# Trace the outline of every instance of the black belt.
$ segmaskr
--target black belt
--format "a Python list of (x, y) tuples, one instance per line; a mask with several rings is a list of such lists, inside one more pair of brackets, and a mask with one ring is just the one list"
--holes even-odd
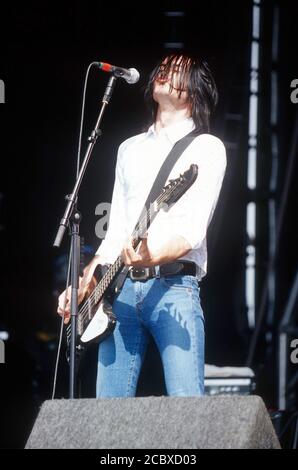
[(196, 276), (196, 265), (194, 262), (184, 261), (178, 261), (169, 263), (158, 266), (149, 267), (145, 268), (139, 267), (132, 267), (128, 272), (128, 276), (133, 280), (145, 280), (153, 278), (157, 278), (165, 276), (178, 275), (189, 275)]

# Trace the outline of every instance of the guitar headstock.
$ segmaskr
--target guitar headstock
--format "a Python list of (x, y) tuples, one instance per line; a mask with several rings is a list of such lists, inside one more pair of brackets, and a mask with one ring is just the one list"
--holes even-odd
[(181, 197), (189, 188), (193, 184), (197, 177), (198, 173), (198, 167), (196, 164), (192, 164), (188, 170), (187, 170), (177, 178), (170, 180), (168, 184), (164, 187), (161, 195), (162, 203), (169, 205), (174, 203), (181, 198)]

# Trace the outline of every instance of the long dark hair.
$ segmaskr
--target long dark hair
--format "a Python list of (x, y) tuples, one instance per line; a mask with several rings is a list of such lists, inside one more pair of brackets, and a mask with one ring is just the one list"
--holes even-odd
[[(155, 121), (157, 112), (157, 104), (153, 98), (153, 87), (156, 77), (160, 74), (168, 74), (171, 68), (179, 63), (180, 76), (178, 86), (181, 95), (182, 91), (187, 90), (189, 102), (191, 109), (191, 116), (194, 122), (196, 133), (206, 133), (210, 132), (210, 117), (216, 106), (218, 99), (218, 94), (216, 85), (208, 64), (193, 57), (182, 53), (166, 55), (155, 67), (151, 73), (145, 91), (145, 99), (151, 115), (151, 124)], [(170, 86), (173, 90), (173, 84), (171, 81)]]

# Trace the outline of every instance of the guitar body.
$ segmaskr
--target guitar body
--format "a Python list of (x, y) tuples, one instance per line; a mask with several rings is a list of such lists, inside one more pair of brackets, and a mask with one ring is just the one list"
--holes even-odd
[(116, 323), (116, 317), (112, 311), (112, 307), (107, 300), (103, 299), (101, 301), (90, 309), (90, 320), (87, 327), (80, 336), (80, 317), (79, 320), (78, 329), (79, 341), (83, 344), (95, 341), (98, 342), (102, 341), (107, 335), (111, 334), (115, 327)]
[[(109, 335), (112, 333), (116, 325), (116, 317), (113, 312), (112, 306), (107, 299), (103, 298), (94, 305), (90, 305), (90, 302), (85, 302), (83, 309), (80, 310), (78, 318), (77, 329), (77, 343), (76, 347), (78, 355), (78, 359), (80, 360), (87, 347), (93, 343), (98, 343), (104, 340)], [(67, 360), (69, 360), (70, 354), (71, 324), (69, 324), (66, 329), (66, 342), (67, 346), (66, 353)]]

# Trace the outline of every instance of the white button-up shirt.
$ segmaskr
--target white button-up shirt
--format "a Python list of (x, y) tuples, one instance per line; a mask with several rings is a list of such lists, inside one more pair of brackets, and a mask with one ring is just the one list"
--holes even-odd
[[(160, 210), (148, 230), (148, 249), (153, 252), (161, 248), (175, 235), (182, 236), (190, 244), (191, 249), (182, 259), (195, 262), (197, 266), (197, 276), (200, 280), (207, 272), (207, 250), (206, 235), (219, 195), (226, 167), (226, 152), (222, 141), (210, 134), (201, 134), (195, 138), (180, 157), (170, 173), (168, 180), (176, 178), (187, 170), (193, 163), (198, 165), (198, 176), (195, 182), (173, 206), (168, 211)], [(132, 233), (155, 179), (162, 164), (175, 143), (191, 131), (194, 127), (193, 119), (189, 118), (164, 128), (157, 135), (153, 124), (147, 132), (127, 139), (119, 147), (117, 159), (111, 209), (108, 229), (105, 238), (100, 245), (96, 254), (101, 256), (103, 263), (113, 263), (120, 254), (125, 241)]]

